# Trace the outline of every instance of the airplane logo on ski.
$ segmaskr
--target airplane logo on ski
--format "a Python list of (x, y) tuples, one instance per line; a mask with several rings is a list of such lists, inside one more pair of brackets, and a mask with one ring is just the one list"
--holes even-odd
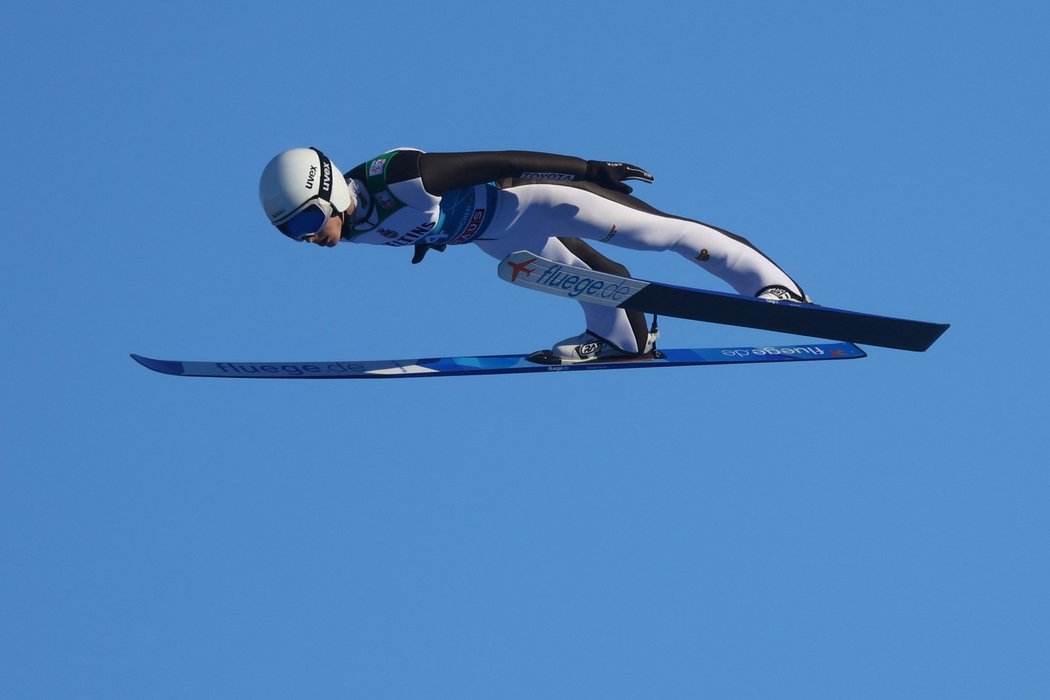
[(510, 260), (506, 260), (507, 263), (513, 270), (511, 278), (511, 282), (516, 281), (520, 273), (524, 273), (529, 278), (534, 271), (535, 273), (535, 268), (528, 268), (528, 265), (536, 261), (537, 257), (533, 257), (521, 263), (515, 263)]

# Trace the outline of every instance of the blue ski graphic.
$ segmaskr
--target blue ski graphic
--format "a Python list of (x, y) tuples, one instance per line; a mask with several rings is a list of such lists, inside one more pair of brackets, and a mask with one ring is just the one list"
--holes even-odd
[(767, 301), (738, 295), (689, 288), (618, 276), (556, 263), (527, 251), (516, 251), (499, 264), (498, 273), (502, 279), (523, 287), (592, 303), (680, 318), (768, 330), (806, 336), (915, 351), (926, 351), (946, 330), (950, 325), (882, 316), (807, 304)]
[(745, 364), (853, 359), (866, 357), (866, 352), (849, 343), (823, 343), (775, 346), (660, 350), (655, 358), (556, 365), (545, 365), (531, 362), (523, 355), (493, 355), (369, 361), (259, 362), (216, 362), (160, 360), (132, 354), (132, 358), (148, 369), (165, 374), (180, 376), (267, 379), (372, 379), (451, 376), (672, 367), (702, 365)]

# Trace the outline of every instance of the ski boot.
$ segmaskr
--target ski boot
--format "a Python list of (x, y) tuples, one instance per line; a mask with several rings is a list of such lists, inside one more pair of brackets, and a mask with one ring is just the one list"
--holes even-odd
[(783, 286), (777, 285), (773, 285), (764, 288), (756, 294), (756, 298), (763, 300), (778, 302), (785, 301), (803, 304), (813, 304), (812, 300), (807, 294), (802, 297)]
[(551, 365), (638, 359), (650, 359), (656, 356), (656, 342), (660, 334), (654, 318), (653, 328), (648, 332), (645, 347), (642, 352), (629, 352), (588, 330), (583, 333), (563, 340), (557, 343), (550, 349), (537, 351), (528, 356), (527, 360), (541, 364)]

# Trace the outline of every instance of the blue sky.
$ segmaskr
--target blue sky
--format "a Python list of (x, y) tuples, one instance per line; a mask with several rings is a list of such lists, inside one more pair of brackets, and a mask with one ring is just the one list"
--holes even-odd
[[(306, 14), (286, 3), (26, 5), (5, 9), (0, 29), (4, 212), (0, 358), (6, 370), (0, 462), (0, 697), (668, 697), (1045, 697), (1048, 686), (1048, 490), (1045, 394), (1048, 125), (1046, 5), (1038, 2), (666, 3), (647, 6), (540, 2), (513, 5), (457, 2), (321, 6)], [(440, 150), (530, 149), (638, 163), (657, 177), (637, 192), (658, 208), (745, 234), (826, 305), (954, 324), (927, 354), (875, 349), (855, 362), (389, 382), (231, 382), (169, 378), (144, 371), (126, 355), (223, 360), (365, 359), (531, 351), (583, 329), (574, 305), (499, 282), (493, 260), (468, 246), (409, 265), (409, 250), (295, 247), (269, 228), (257, 203), (258, 172), (275, 152), (315, 144), (346, 168), (395, 145)], [(664, 347), (768, 344), (781, 336), (669, 319), (662, 323)], [(676, 256), (604, 249), (642, 278), (723, 289)]]

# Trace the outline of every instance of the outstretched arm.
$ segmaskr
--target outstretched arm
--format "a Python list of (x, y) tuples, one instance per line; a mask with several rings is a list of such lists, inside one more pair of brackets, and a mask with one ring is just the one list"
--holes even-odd
[(652, 175), (637, 166), (601, 161), (589, 161), (575, 157), (528, 151), (489, 151), (454, 153), (425, 153), (420, 156), (419, 167), (423, 184), (428, 192), (439, 196), (451, 190), (507, 178), (518, 178), (544, 180), (567, 180), (588, 181), (625, 193), (633, 191), (623, 180), (653, 181)]

